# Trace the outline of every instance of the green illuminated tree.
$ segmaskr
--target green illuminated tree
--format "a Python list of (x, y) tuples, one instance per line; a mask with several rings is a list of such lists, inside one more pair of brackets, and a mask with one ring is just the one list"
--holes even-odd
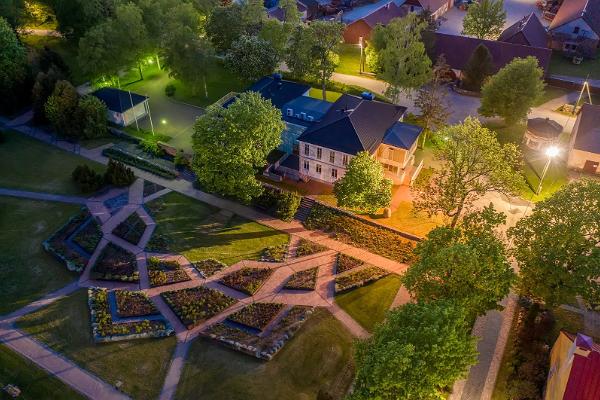
[(503, 30), (506, 20), (506, 13), (503, 0), (482, 0), (479, 2), (474, 2), (469, 5), (467, 12), (463, 20), (463, 29), (462, 34), (472, 36), (482, 39), (496, 40)]
[(284, 22), (293, 25), (297, 25), (301, 23), (301, 16), (297, 6), (296, 0), (280, 0), (279, 6), (284, 12)]
[(266, 156), (281, 143), (281, 133), (285, 127), (280, 110), (273, 106), (269, 100), (265, 100), (258, 92), (244, 92), (227, 109), (219, 106), (210, 107), (205, 114), (198, 119), (194, 127), (193, 144), (194, 153), (193, 168), (201, 185), (208, 190), (222, 195), (235, 197), (247, 203), (262, 192), (262, 187), (255, 177), (257, 170), (266, 164)]
[(426, 142), (427, 134), (440, 128), (445, 125), (450, 113), (450, 109), (447, 100), (447, 89), (445, 84), (449, 82), (449, 77), (450, 69), (445, 60), (445, 58), (442, 54), (438, 59), (433, 69), (432, 78), (430, 82), (419, 89), (415, 101), (415, 105), (422, 111), (420, 116), (425, 128), (423, 135), (423, 144)]
[(488, 77), (492, 75), (494, 66), (491, 54), (488, 49), (484, 44), (480, 44), (476, 48), (468, 61), (463, 72), (463, 78), (461, 83), (462, 87), (468, 90), (479, 92)]
[(235, 40), (245, 33), (245, 26), (242, 20), (242, 7), (237, 3), (233, 3), (225, 7), (218, 7), (212, 11), (208, 18), (205, 29), (209, 40), (217, 51), (223, 52), (227, 51)]
[(429, 303), (406, 304), (389, 312), (386, 321), (377, 326), (372, 337), (356, 344), (356, 379), (353, 392), (348, 396), (348, 400), (399, 399), (434, 399), (447, 397), (446, 391), (456, 380), (466, 376), (469, 367), (477, 362), (476, 339), (470, 335), (471, 323), (463, 308), (449, 301), (436, 301)]
[(272, 53), (277, 56), (278, 63), (284, 59), (290, 36), (296, 25), (292, 25), (287, 23), (283, 23), (276, 19), (269, 19), (264, 22), (258, 36), (259, 38), (268, 42)]
[(8, 94), (9, 90), (14, 87), (15, 83), (23, 80), (26, 75), (26, 50), (20, 42), (6, 19), (0, 17), (0, 93), (4, 94)]
[(335, 182), (333, 191), (336, 197), (339, 206), (368, 211), (374, 213), (381, 208), (388, 207), (391, 201), (392, 195), (392, 181), (384, 177), (384, 171), (382, 165), (367, 152), (360, 152), (350, 160), (345, 175)]
[(82, 138), (89, 139), (106, 136), (108, 131), (107, 120), (107, 107), (103, 102), (94, 96), (89, 95), (81, 98), (78, 103), (78, 109), (76, 115), (77, 120), (76, 123), (81, 126), (81, 131), (80, 135)]
[(62, 80), (56, 83), (53, 93), (48, 99), (45, 106), (45, 113), (52, 126), (58, 135), (71, 138), (75, 138), (79, 137), (81, 133), (80, 126), (76, 117), (78, 110), (79, 96), (75, 88), (67, 81)]
[(257, 79), (265, 75), (273, 73), (279, 62), (277, 52), (273, 51), (271, 44), (265, 40), (255, 36), (251, 36), (243, 35), (235, 41), (225, 58), (225, 66), (240, 77), (248, 81)]
[(23, 14), (25, 6), (23, 0), (2, 0), (0, 3), (0, 18), (4, 18), (9, 25), (13, 28), (17, 28), (21, 21)]

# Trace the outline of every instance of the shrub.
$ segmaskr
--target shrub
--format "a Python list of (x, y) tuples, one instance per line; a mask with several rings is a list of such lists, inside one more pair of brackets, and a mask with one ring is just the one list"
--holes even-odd
[(130, 185), (134, 182), (135, 178), (133, 171), (128, 167), (127, 167), (121, 162), (110, 159), (108, 165), (107, 169), (104, 176), (104, 181), (109, 184), (119, 187), (125, 187)]
[(176, 92), (176, 88), (174, 84), (170, 83), (171, 84), (167, 84), (165, 88), (165, 95), (169, 97), (170, 97), (174, 96)]
[(282, 191), (277, 198), (276, 209), (276, 216), (284, 221), (291, 221), (296, 213), (301, 201), (301, 196), (294, 192)]
[(163, 150), (158, 144), (159, 143), (155, 140), (149, 139), (142, 139), (139, 144), (139, 147), (145, 151), (153, 155), (158, 157), (162, 155), (164, 151)]
[(91, 168), (87, 165), (83, 164), (76, 167), (72, 173), (72, 178), (75, 183), (81, 192), (86, 193), (93, 192), (99, 190), (103, 186), (104, 182), (103, 176), (98, 173)]
[(189, 165), (188, 159), (186, 158), (184, 153), (183, 150), (179, 150), (175, 156), (174, 159), (174, 163), (176, 167), (188, 167)]
[(136, 167), (147, 171), (159, 176), (169, 179), (174, 179), (177, 175), (175, 172), (163, 166), (149, 160), (132, 155), (123, 150), (114, 148), (103, 149), (103, 155), (110, 158)]

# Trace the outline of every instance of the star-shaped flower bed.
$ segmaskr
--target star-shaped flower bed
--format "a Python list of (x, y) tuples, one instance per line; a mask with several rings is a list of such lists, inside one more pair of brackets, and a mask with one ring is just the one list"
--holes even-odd
[(252, 296), (259, 290), (272, 274), (274, 270), (267, 268), (243, 268), (225, 276), (220, 281), (220, 283), (231, 288)]

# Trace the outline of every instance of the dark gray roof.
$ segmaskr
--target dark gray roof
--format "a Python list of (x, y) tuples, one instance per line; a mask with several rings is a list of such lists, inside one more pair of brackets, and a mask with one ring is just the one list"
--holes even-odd
[(549, 30), (553, 30), (579, 18), (583, 18), (592, 29), (596, 33), (600, 35), (600, 1), (596, 0), (564, 0), (556, 15), (549, 26)]
[(576, 122), (577, 130), (573, 133), (576, 134), (573, 147), (576, 149), (593, 153), (600, 154), (600, 105), (593, 105), (585, 103), (583, 106)]
[(535, 118), (527, 120), (527, 129), (536, 136), (551, 139), (557, 138), (561, 134), (563, 130), (563, 126), (555, 121), (548, 118)]
[[(536, 15), (532, 12), (530, 15), (526, 16), (503, 31), (497, 40), (504, 42), (508, 42), (518, 44), (524, 44), (535, 47), (547, 47), (548, 38), (547, 37), (547, 31), (541, 23)], [(516, 37), (521, 33), (525, 43), (521, 43), (520, 38)]]
[(247, 91), (253, 91), (258, 92), (266, 99), (270, 99), (274, 106), (281, 109), (283, 105), (307, 92), (311, 87), (308, 85), (276, 78), (272, 76), (268, 76), (262, 78), (249, 87)]
[(147, 100), (148, 97), (131, 92), (113, 88), (101, 88), (92, 93), (91, 94), (104, 102), (109, 110), (116, 112), (122, 113)]
[(323, 119), (301, 135), (298, 140), (312, 144), (354, 155), (361, 151), (367, 151), (372, 154), (382, 142), (384, 137), (388, 131), (403, 115), (407, 111), (405, 107), (374, 101), (365, 100), (358, 97), (344, 94), (335, 102)]
[(387, 132), (383, 139), (383, 143), (389, 145), (407, 150), (411, 148), (422, 132), (423, 128), (418, 126), (401, 122), (396, 122)]

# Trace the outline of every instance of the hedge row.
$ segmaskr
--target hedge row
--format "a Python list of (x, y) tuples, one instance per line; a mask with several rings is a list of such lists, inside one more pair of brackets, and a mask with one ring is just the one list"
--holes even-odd
[(291, 221), (296, 213), (301, 201), (301, 196), (297, 193), (281, 190), (268, 186), (264, 186), (263, 194), (253, 200), (253, 205), (258, 208), (284, 221)]
[(138, 157), (120, 149), (112, 147), (113, 148), (103, 149), (103, 155), (112, 159), (120, 161), (124, 163), (147, 171), (159, 176), (169, 179), (173, 179), (177, 177), (177, 173), (170, 169), (146, 159)]

